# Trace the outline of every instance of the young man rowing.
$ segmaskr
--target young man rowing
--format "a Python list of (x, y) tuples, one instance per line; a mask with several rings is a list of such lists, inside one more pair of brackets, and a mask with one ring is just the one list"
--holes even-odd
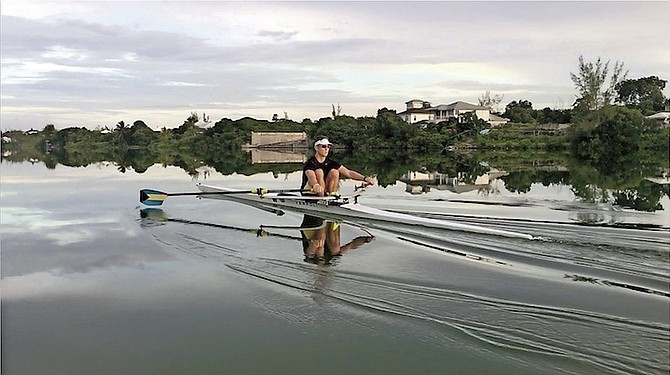
[(302, 189), (309, 190), (323, 197), (326, 193), (337, 193), (339, 189), (339, 177), (349, 178), (354, 180), (363, 181), (365, 185), (373, 185), (377, 182), (374, 178), (368, 177), (354, 170), (350, 170), (338, 162), (332, 159), (329, 155), (330, 148), (332, 144), (326, 137), (319, 137), (314, 144), (315, 155), (306, 162), (303, 169), (302, 185)]

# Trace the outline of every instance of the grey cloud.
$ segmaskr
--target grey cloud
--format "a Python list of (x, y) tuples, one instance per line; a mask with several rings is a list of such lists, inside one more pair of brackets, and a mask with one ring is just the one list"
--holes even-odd
[(284, 41), (292, 39), (292, 38), (298, 34), (297, 32), (289, 32), (273, 31), (269, 31), (265, 30), (258, 33), (257, 34), (258, 36), (267, 37), (269, 37), (276, 41)]
[[(260, 35), (268, 36), (280, 41), (242, 46), (217, 46), (203, 39), (195, 38), (176, 33), (131, 30), (118, 27), (98, 25), (76, 21), (68, 21), (55, 24), (3, 16), (3, 23), (9, 23), (3, 30), (3, 41), (2, 50), (4, 55), (19, 58), (37, 58), (49, 48), (56, 45), (84, 51), (90, 54), (90, 58), (76, 63), (81, 66), (92, 66), (108, 59), (118, 58), (128, 51), (137, 54), (138, 58), (158, 61), (165, 60), (180, 62), (215, 62), (219, 64), (268, 63), (332, 64), (340, 62), (355, 63), (377, 63), (388, 64), (395, 63), (430, 62), (446, 58), (462, 61), (474, 59), (483, 50), (493, 51), (493, 47), (481, 45), (476, 48), (463, 48), (460, 39), (454, 36), (429, 43), (363, 38), (348, 38), (320, 41), (289, 41), (296, 33), (261, 31)], [(414, 53), (397, 53), (398, 50), (414, 50)], [(106, 62), (114, 67), (120, 62)], [(430, 58), (415, 57), (430, 54)], [(32, 30), (24, 34), (18, 30)]]
[[(247, 45), (228, 45), (222, 40), (180, 34), (180, 22), (190, 22), (182, 17), (173, 17), (174, 32), (142, 30), (127, 21), (125, 26), (96, 24), (93, 20), (31, 20), (2, 15), (2, 42), (3, 70), (21, 68), (21, 63), (50, 63), (62, 69), (42, 69), (31, 83), (3, 84), (3, 105), (18, 107), (47, 106), (77, 107), (79, 111), (120, 111), (126, 109), (167, 109), (218, 103), (222, 110), (231, 107), (249, 108), (263, 102), (269, 107), (281, 107), (288, 103), (305, 108), (316, 102), (337, 102), (379, 103), (375, 107), (402, 105), (408, 98), (360, 96), (356, 89), (338, 89), (349, 70), (362, 71), (361, 66), (405, 64), (438, 64), (460, 62), (483, 63), (525, 78), (524, 84), (509, 83), (492, 85), (485, 82), (397, 82), (409, 90), (408, 97), (420, 90), (438, 97), (451, 97), (449, 93), (475, 91), (524, 92), (535, 103), (546, 97), (568, 96), (564, 101), (571, 102), (572, 86), (568, 73), (577, 68), (577, 59), (582, 52), (587, 59), (599, 57), (622, 61), (640, 76), (667, 72), (663, 56), (629, 39), (650, 33), (647, 29), (632, 30), (633, 20), (643, 19), (651, 30), (659, 28), (657, 12), (633, 11), (638, 7), (659, 8), (668, 5), (594, 4), (527, 3), (397, 2), (316, 3), (293, 2), (268, 4), (256, 3), (194, 3), (197, 9), (221, 13), (241, 8), (248, 12), (290, 12), (311, 17), (337, 20), (323, 25), (335, 39), (304, 40), (311, 26), (295, 25), (295, 31), (277, 31), (266, 25), (248, 35), (257, 37)], [(44, 57), (54, 45), (73, 50), (86, 58), (72, 58), (54, 53)], [(152, 5), (144, 2), (139, 11), (149, 20), (156, 20)], [(621, 22), (619, 29), (607, 29), (604, 12)], [(123, 6), (110, 3), (105, 8), (116, 15), (127, 10)], [(135, 14), (132, 21), (144, 28), (140, 17)], [(162, 16), (170, 17), (170, 12), (161, 7)], [(381, 79), (393, 83), (397, 78), (389, 76)], [(455, 96), (454, 100), (470, 100)]]
[[(88, 52), (91, 57), (80, 61), (57, 61), (64, 67), (90, 68), (76, 71), (57, 70), (39, 73), (46, 80), (28, 85), (6, 85), (6, 92), (16, 96), (29, 96), (33, 98), (33, 103), (57, 101), (65, 97), (89, 99), (94, 95), (100, 103), (88, 103), (85, 99), (80, 104), (87, 108), (99, 107), (103, 103), (112, 103), (129, 98), (128, 107), (149, 102), (154, 105), (168, 97), (168, 102), (181, 103), (186, 92), (193, 101), (212, 101), (209, 91), (216, 90), (217, 101), (223, 99), (230, 101), (248, 100), (267, 94), (269, 86), (294, 87), (306, 82), (327, 82), (335, 80), (331, 73), (305, 72), (299, 67), (291, 68), (274, 67), (272, 62), (277, 62), (277, 54), (288, 51), (282, 47), (255, 48), (251, 47), (236, 48), (214, 47), (201, 40), (168, 33), (127, 31), (77, 22), (52, 25), (10, 17), (11, 30), (30, 29), (34, 32), (24, 35), (20, 33), (5, 35), (11, 43), (3, 43), (3, 56), (39, 60), (41, 54), (54, 44)], [(283, 53), (283, 59), (303, 60), (309, 53), (298, 48), (289, 48), (293, 53)], [(108, 61), (112, 57), (119, 57), (128, 52), (137, 54), (137, 61)], [(184, 82), (197, 84), (205, 87), (165, 87), (166, 82)], [(94, 68), (119, 69), (120, 75), (102, 74)], [(260, 70), (242, 63), (267, 63), (266, 68)], [(320, 47), (308, 44), (307, 49), (312, 50)], [(50, 37), (58, 32), (60, 36), (57, 40)]]
[(82, 65), (96, 64), (106, 59), (117, 58), (127, 52), (133, 52), (150, 59), (177, 58), (185, 61), (213, 56), (204, 40), (187, 36), (177, 33), (149, 31), (136, 31), (118, 27), (99, 25), (77, 21), (67, 21), (56, 23), (49, 23), (12, 17), (2, 16), (3, 25), (2, 48), (3, 55), (15, 58), (38, 58), (51, 47), (56, 45), (88, 52), (92, 57), (78, 63)]

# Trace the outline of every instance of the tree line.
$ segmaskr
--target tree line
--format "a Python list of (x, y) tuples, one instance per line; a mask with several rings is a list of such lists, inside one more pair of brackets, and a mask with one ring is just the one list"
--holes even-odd
[[(131, 154), (161, 163), (188, 164), (188, 159), (215, 162), (229, 156), (229, 152), (249, 142), (251, 131), (306, 132), (310, 140), (320, 135), (326, 135), (341, 148), (348, 150), (382, 150), (409, 151), (417, 153), (441, 153), (448, 147), (487, 150), (557, 150), (570, 151), (579, 159), (607, 168), (626, 158), (644, 158), (640, 153), (659, 153), (666, 156), (670, 149), (669, 130), (644, 116), (661, 109), (669, 101), (661, 94), (667, 82), (657, 77), (627, 79), (621, 62), (615, 64), (613, 73), (609, 75), (609, 61), (586, 62), (580, 55), (578, 71), (570, 74), (579, 95), (572, 108), (535, 110), (529, 100), (511, 101), (501, 115), (511, 120), (510, 124), (493, 128), (486, 122), (470, 114), (437, 123), (426, 122), (410, 124), (402, 120), (393, 109), (380, 108), (375, 116), (354, 117), (340, 114), (340, 106), (330, 116), (313, 121), (307, 118), (300, 122), (276, 117), (271, 121), (254, 119), (249, 117), (236, 120), (223, 118), (206, 129), (200, 126), (203, 122), (210, 126), (209, 117), (192, 113), (179, 127), (155, 131), (140, 119), (129, 125), (120, 120), (109, 132), (75, 127), (58, 130), (49, 124), (28, 139), (18, 131), (3, 133), (18, 142), (3, 144), (3, 149), (16, 152), (18, 148), (35, 146), (32, 152), (39, 156), (47, 151), (52, 155), (72, 163), (88, 164), (97, 160), (121, 160)], [(541, 124), (571, 124), (566, 131), (552, 134), (538, 130)], [(484, 98), (488, 105), (497, 105), (502, 98), (488, 93)]]

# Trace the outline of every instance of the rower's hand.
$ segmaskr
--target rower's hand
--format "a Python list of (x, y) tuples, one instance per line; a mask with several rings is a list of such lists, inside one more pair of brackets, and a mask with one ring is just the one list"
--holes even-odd
[(324, 187), (319, 184), (315, 184), (312, 188), (311, 191), (319, 195), (319, 196), (323, 196), (325, 191)]
[(366, 177), (363, 182), (363, 186), (364, 188), (370, 186), (376, 185), (377, 183), (377, 179), (373, 177)]
[(356, 185), (354, 186), (354, 190), (355, 192), (361, 190), (363, 190), (372, 185), (375, 185), (377, 182), (378, 181), (374, 178), (370, 177), (366, 177), (364, 181), (363, 182), (362, 180), (360, 185)]

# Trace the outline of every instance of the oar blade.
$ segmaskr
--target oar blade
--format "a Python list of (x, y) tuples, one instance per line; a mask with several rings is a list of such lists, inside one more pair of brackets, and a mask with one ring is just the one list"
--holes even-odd
[(163, 201), (167, 198), (168, 194), (157, 190), (149, 189), (141, 189), (140, 192), (140, 203), (149, 206), (158, 206), (162, 205)]

